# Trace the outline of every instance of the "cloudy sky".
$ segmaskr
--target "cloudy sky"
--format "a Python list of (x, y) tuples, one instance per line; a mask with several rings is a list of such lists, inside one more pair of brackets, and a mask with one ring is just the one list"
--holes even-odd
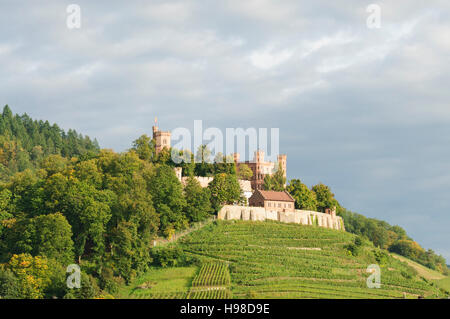
[[(194, 120), (203, 120), (204, 127), (280, 128), (280, 151), (288, 154), (288, 178), (300, 178), (310, 186), (320, 181), (331, 186), (341, 204), (351, 210), (400, 225), (425, 248), (432, 248), (450, 261), (450, 58), (450, 5), (448, 0), (342, 1), (271, 1), (267, 0), (181, 1), (46, 1), (0, 0), (0, 105), (9, 104), (14, 113), (27, 113), (34, 118), (55, 122), (65, 129), (73, 128), (98, 140), (102, 147), (123, 151), (130, 147), (133, 140), (143, 133), (150, 134), (153, 117), (158, 116), (160, 128), (192, 127)], [(81, 29), (67, 29), (67, 5), (77, 3), (81, 9)], [(367, 28), (368, 8), (373, 2), (381, 7), (381, 28)]]

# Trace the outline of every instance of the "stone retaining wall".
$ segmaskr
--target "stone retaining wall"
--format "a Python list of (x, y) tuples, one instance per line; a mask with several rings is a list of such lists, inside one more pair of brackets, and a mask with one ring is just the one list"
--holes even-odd
[(330, 228), (338, 230), (345, 230), (344, 224), (342, 218), (339, 216), (312, 211), (299, 210), (295, 210), (295, 212), (279, 212), (267, 210), (262, 207), (255, 207), (241, 206), (225, 205), (218, 213), (218, 219), (223, 220), (251, 220), (256, 221), (273, 220), (288, 223), (294, 223), (306, 225), (316, 225), (321, 227)]

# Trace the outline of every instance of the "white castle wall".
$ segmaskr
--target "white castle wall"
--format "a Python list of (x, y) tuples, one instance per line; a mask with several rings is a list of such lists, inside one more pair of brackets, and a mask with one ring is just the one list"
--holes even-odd
[(313, 225), (317, 219), (317, 226), (339, 230), (345, 230), (344, 224), (342, 218), (333, 214), (327, 214), (313, 211), (299, 210), (295, 210), (295, 212), (279, 212), (267, 210), (262, 207), (253, 207), (243, 206), (225, 205), (218, 213), (218, 219), (223, 220), (250, 220), (255, 221), (274, 220), (286, 223), (293, 223), (305, 225)]

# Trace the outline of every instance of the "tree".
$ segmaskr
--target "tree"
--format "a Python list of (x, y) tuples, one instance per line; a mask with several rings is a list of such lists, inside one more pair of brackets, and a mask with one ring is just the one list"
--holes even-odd
[(198, 148), (195, 160), (196, 160), (196, 163), (202, 163), (202, 164), (211, 162), (211, 152), (207, 146), (208, 145), (200, 145)]
[(19, 284), (19, 281), (12, 271), (8, 270), (10, 269), (2, 270), (0, 267), (0, 297), (4, 299), (17, 299), (22, 298), (21, 291)]
[(266, 175), (264, 178), (263, 185), (263, 189), (267, 191), (270, 190), (274, 190), (275, 188), (275, 184), (273, 180), (271, 175)]
[(23, 213), (30, 217), (34, 216), (45, 210), (44, 207), (44, 202), (43, 191), (40, 179), (30, 170), (26, 170), (23, 172), (17, 173), (10, 178), (9, 189), (12, 194), (12, 203), (16, 211)]
[(182, 168), (182, 172), (183, 176), (194, 176), (195, 169), (196, 165), (195, 163), (194, 154), (188, 150), (183, 150), (181, 156), (183, 161), (180, 165)]
[(373, 219), (368, 219), (365, 226), (366, 230), (365, 230), (367, 235), (371, 239), (375, 246), (382, 248), (385, 248), (385, 246), (388, 240), (388, 235), (387, 230), (380, 225), (379, 221), (377, 221)]
[(211, 193), (211, 203), (214, 210), (218, 211), (222, 205), (229, 204), (238, 203), (242, 203), (244, 200), (240, 186), (237, 180), (236, 175), (230, 174), (220, 173), (215, 175), (213, 179), (208, 186)]
[(208, 188), (202, 188), (200, 184), (194, 177), (190, 176), (187, 179), (185, 190), (184, 188), (187, 206), (186, 204), (186, 215), (191, 222), (201, 221), (207, 218), (210, 214), (212, 210), (210, 200), (210, 192)]
[(214, 160), (214, 164), (219, 164), (226, 163), (226, 159), (225, 155), (221, 152), (217, 152), (219, 153), (215, 154)]
[(334, 197), (334, 195), (331, 191), (329, 187), (321, 183), (311, 187), (314, 192), (316, 196), (317, 202), (317, 206), (318, 210), (324, 212), (326, 208), (331, 208), (339, 206), (338, 202), (337, 201)]
[[(115, 194), (110, 203), (111, 213), (111, 218), (106, 226), (105, 237), (106, 253), (107, 260), (102, 263), (114, 269), (114, 274), (124, 278), (128, 282), (136, 275), (147, 270), (150, 261), (149, 254), (152, 239), (157, 233), (160, 221), (152, 200), (152, 188), (156, 172), (153, 164), (139, 158), (135, 150), (120, 154), (109, 152), (102, 152), (98, 160), (99, 171), (104, 182), (97, 185)], [(76, 170), (75, 175), (79, 175)]]
[(73, 251), (74, 247), (72, 239), (71, 240), (72, 234), (71, 227), (66, 218), (60, 213), (54, 213), (56, 214), (42, 215), (33, 218), (31, 226), (35, 228), (34, 232), (35, 236), (32, 254), (44, 256), (57, 260), (64, 265), (67, 265), (73, 263), (74, 253)]
[(195, 169), (194, 174), (197, 176), (211, 176), (213, 175), (217, 165), (211, 163), (211, 152), (208, 148), (207, 145), (200, 145), (198, 148), (195, 158)]
[(253, 176), (253, 172), (248, 165), (244, 164), (240, 164), (239, 166), (238, 173), (238, 178), (245, 180), (251, 180), (252, 176)]
[(417, 242), (409, 240), (402, 239), (393, 244), (390, 248), (389, 246), (389, 251), (400, 254), (400, 255), (411, 258), (416, 260), (420, 259), (425, 252), (424, 250)]
[(77, 163), (74, 168), (74, 176), (81, 181), (92, 185), (98, 189), (102, 187), (103, 178), (102, 173), (99, 167), (97, 158), (92, 158), (94, 159), (89, 159), (83, 160)]
[(42, 198), (46, 199), (43, 201), (45, 212), (51, 213), (58, 212), (62, 210), (62, 204), (67, 192), (69, 186), (69, 182), (68, 178), (64, 175), (60, 173), (55, 173), (47, 178), (42, 184)]
[(0, 238), (1, 238), (3, 226), (1, 221), (7, 220), (12, 218), (13, 216), (9, 211), (11, 203), (11, 198), (12, 194), (8, 189), (4, 189), (0, 191)]
[(67, 159), (59, 155), (50, 155), (45, 158), (42, 162), (41, 167), (43, 169), (47, 172), (48, 176), (50, 176), (57, 173), (62, 173), (66, 168), (68, 163)]
[(143, 135), (142, 135), (137, 139), (133, 142), (133, 148), (131, 149), (135, 150), (138, 155), (140, 159), (147, 161), (151, 161), (154, 157), (156, 153), (155, 149), (155, 145), (151, 138), (145, 134)]
[(111, 253), (115, 268), (120, 275), (124, 278), (127, 283), (134, 277), (135, 271), (134, 259), (139, 256), (139, 252), (135, 249), (139, 239), (136, 225), (130, 222), (121, 221), (116, 228), (112, 231), (111, 238)]
[(162, 164), (169, 165), (173, 165), (173, 163), (171, 159), (172, 155), (172, 150), (165, 147), (158, 153), (156, 162)]
[(9, 106), (7, 105), (5, 105), (3, 109), (2, 117), (9, 120), (12, 120), (12, 112)]
[(279, 163), (276, 171), (272, 176), (275, 186), (275, 190), (280, 191), (284, 191), (285, 189), (286, 179), (284, 175), (285, 173), (282, 167), (281, 163)]
[(150, 187), (155, 209), (160, 216), (160, 221), (161, 229), (163, 232), (171, 227), (174, 229), (182, 229), (186, 227), (188, 222), (184, 212), (183, 212), (186, 205), (186, 201), (183, 195), (183, 191), (182, 186), (175, 174), (174, 170), (170, 166), (164, 165), (159, 165), (156, 169), (156, 173), (153, 179)]
[(317, 201), (315, 193), (312, 191), (304, 184), (298, 179), (294, 179), (290, 181), (287, 190), (295, 200), (295, 209), (309, 210), (316, 211), (317, 209)]
[(0, 114), (0, 168), (3, 180), (15, 173), (29, 169), (34, 170), (38, 168), (43, 158), (49, 155), (61, 155), (65, 157), (80, 157), (88, 153), (98, 153), (99, 148), (96, 142), (92, 142), (90, 138), (77, 133), (71, 129), (67, 134), (55, 124), (51, 125), (46, 121), (34, 121), (26, 114), (20, 115), (13, 115), (9, 107), (5, 106), (2, 114)]
[(39, 256), (33, 257), (28, 254), (15, 254), (5, 266), (5, 268), (11, 272), (15, 276), (17, 281), (19, 298), (32, 299), (36, 299), (43, 298), (45, 289), (51, 284), (51, 269), (49, 269), (47, 258)]
[(264, 179), (264, 183), (263, 186), (264, 190), (280, 191), (284, 191), (285, 189), (286, 179), (284, 176), (284, 171), (281, 165), (281, 163), (279, 163), (277, 169), (275, 173), (271, 175), (266, 175)]
[(63, 206), (63, 212), (72, 226), (74, 234), (75, 252), (79, 260), (86, 252), (95, 259), (100, 259), (104, 255), (105, 245), (105, 238), (106, 228), (111, 216), (111, 204), (113, 203), (115, 194), (108, 190), (103, 190), (99, 191), (92, 186), (84, 182), (75, 181), (68, 189)]
[(32, 218), (20, 218), (10, 225), (10, 227), (5, 231), (4, 238), (4, 242), (8, 255), (15, 254), (28, 253), (34, 256), (45, 256), (49, 258), (54, 258), (67, 265), (73, 262), (73, 245), (71, 227), (64, 216), (60, 213), (43, 215)]

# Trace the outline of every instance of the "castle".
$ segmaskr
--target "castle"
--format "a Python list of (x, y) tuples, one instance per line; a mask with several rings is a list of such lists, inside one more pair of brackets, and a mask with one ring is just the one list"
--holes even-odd
[(260, 150), (256, 150), (252, 161), (248, 161), (240, 162), (240, 153), (234, 153), (233, 155), (234, 161), (236, 165), (236, 169), (239, 170), (239, 167), (243, 164), (247, 165), (252, 171), (253, 175), (251, 180), (252, 190), (259, 190), (263, 189), (264, 179), (267, 175), (271, 175), (275, 173), (278, 168), (280, 164), (284, 174), (285, 179), (286, 177), (286, 171), (287, 167), (286, 163), (287, 159), (287, 155), (283, 154), (278, 155), (278, 162), (272, 162), (264, 160), (264, 151)]
[[(252, 190), (263, 190), (264, 179), (267, 175), (271, 175), (276, 172), (280, 164), (285, 178), (287, 175), (287, 155), (283, 154), (277, 155), (278, 162), (265, 161), (264, 157), (265, 153), (261, 150), (255, 151), (253, 161), (248, 161), (240, 162), (240, 153), (234, 153), (233, 156), (237, 171), (242, 164), (246, 164), (252, 171), (253, 175), (250, 181)], [(152, 127), (153, 131), (153, 138), (155, 141), (155, 145), (156, 153), (158, 154), (165, 148), (170, 149), (171, 145), (171, 132), (167, 131), (160, 131), (157, 125), (157, 118), (155, 118), (155, 125)], [(181, 171), (176, 173), (181, 175)]]
[[(252, 161), (248, 161), (240, 162), (240, 153), (234, 153), (233, 156), (237, 171), (241, 165), (245, 164), (252, 170), (253, 175), (250, 181), (244, 180), (238, 180), (242, 191), (248, 202), (248, 206), (226, 205), (222, 207), (218, 214), (217, 218), (225, 220), (251, 220), (258, 221), (273, 220), (288, 223), (294, 223), (306, 225), (312, 225), (339, 230), (345, 230), (343, 219), (339, 216), (336, 216), (335, 208), (326, 208), (325, 213), (295, 209), (295, 200), (287, 191), (281, 192), (263, 190), (264, 178), (275, 173), (280, 164), (286, 179), (287, 164), (287, 157), (284, 153), (277, 156), (278, 162), (265, 161), (264, 156), (264, 151), (257, 150)], [(153, 127), (153, 138), (155, 141), (156, 154), (160, 153), (165, 148), (170, 149), (171, 145), (171, 133), (168, 131), (160, 131), (157, 125), (157, 118)], [(202, 187), (207, 187), (209, 183), (213, 180), (213, 177), (205, 177), (197, 176), (196, 178)], [(185, 186), (187, 178), (182, 176), (182, 167), (175, 167), (175, 173), (180, 182)]]
[(305, 225), (312, 225), (339, 230), (345, 230), (343, 219), (339, 216), (336, 216), (336, 209), (327, 208), (324, 213), (313, 211), (301, 210), (295, 209), (295, 199), (286, 191), (283, 192), (256, 190), (249, 199), (249, 206), (245, 206), (227, 205), (222, 207), (218, 214), (218, 219), (227, 220), (248, 220), (259, 221), (272, 220), (287, 223), (293, 223)]

